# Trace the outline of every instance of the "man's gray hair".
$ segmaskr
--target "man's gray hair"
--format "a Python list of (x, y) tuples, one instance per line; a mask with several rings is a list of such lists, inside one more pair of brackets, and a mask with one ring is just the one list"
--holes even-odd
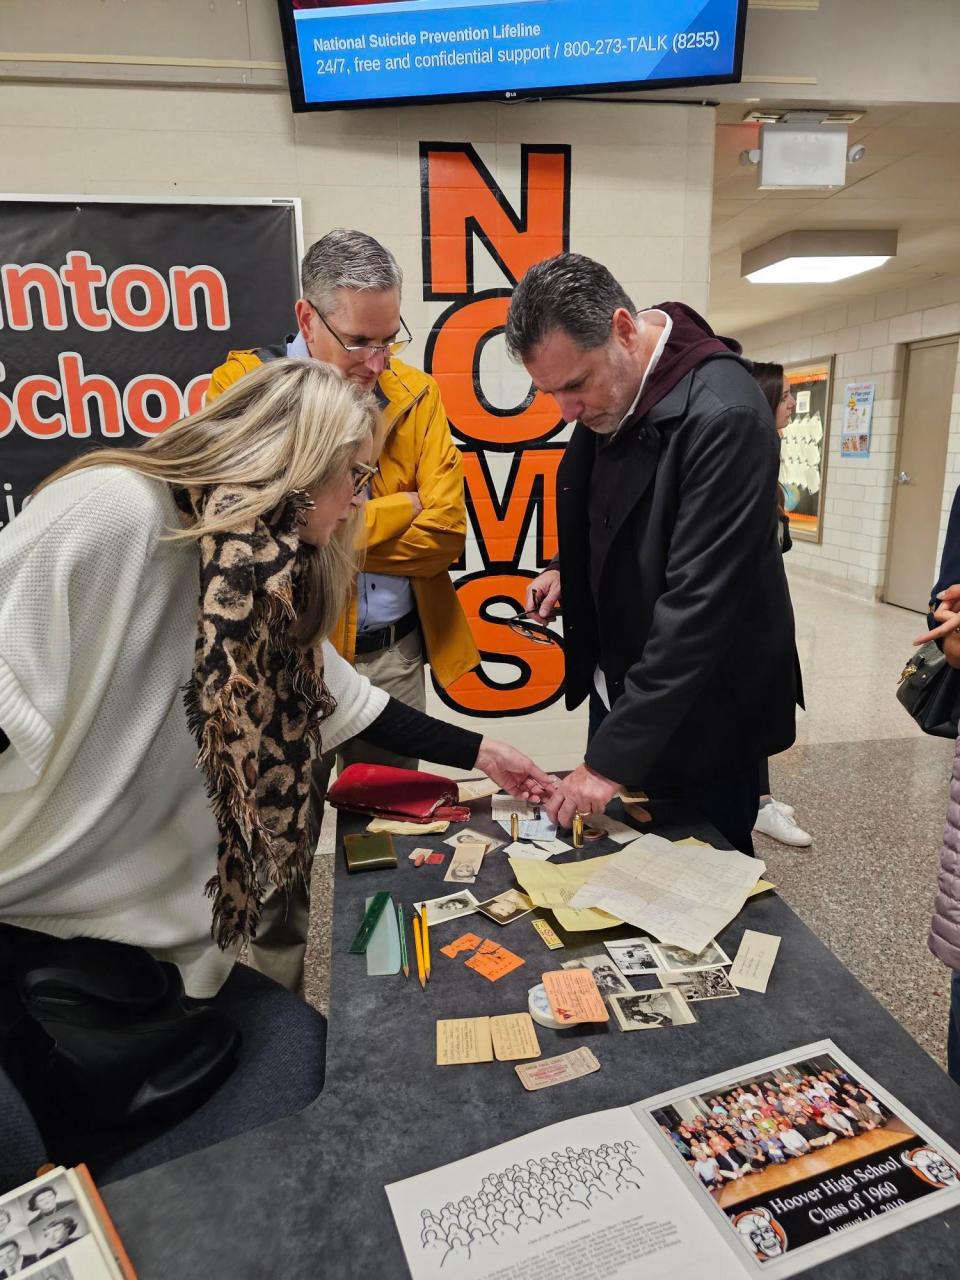
[(402, 290), (402, 271), (392, 253), (371, 236), (360, 231), (340, 228), (331, 231), (312, 245), (305, 255), (301, 267), (301, 285), (303, 297), (313, 303), (320, 312), (333, 310), (336, 290), (371, 291)]
[(636, 315), (636, 308), (630, 297), (605, 266), (583, 255), (571, 253), (563, 253), (536, 264), (527, 271), (515, 289), (508, 314), (505, 335), (508, 352), (514, 359), (523, 360), (532, 355), (550, 333), (559, 330), (567, 334), (583, 351), (601, 347), (610, 339), (613, 314), (622, 307)]

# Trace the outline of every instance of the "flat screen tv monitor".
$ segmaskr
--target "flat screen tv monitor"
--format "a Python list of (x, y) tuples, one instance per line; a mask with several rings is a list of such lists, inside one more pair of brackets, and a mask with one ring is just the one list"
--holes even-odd
[(279, 0), (292, 100), (295, 111), (351, 108), (476, 99), (508, 101), (599, 91), (735, 82), (740, 79), (747, 0), (378, 0)]

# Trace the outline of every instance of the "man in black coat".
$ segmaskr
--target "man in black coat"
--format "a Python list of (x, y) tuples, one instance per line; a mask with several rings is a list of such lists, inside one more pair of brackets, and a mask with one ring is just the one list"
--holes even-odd
[(758, 762), (793, 744), (798, 687), (793, 615), (777, 537), (778, 442), (769, 407), (733, 342), (717, 338), (701, 316), (681, 304), (667, 303), (640, 313), (606, 267), (580, 255), (563, 254), (531, 267), (515, 290), (505, 331), (509, 351), (524, 363), (536, 387), (554, 396), (565, 419), (576, 424), (558, 473), (559, 559), (532, 582), (526, 602), (528, 612), (546, 620), (563, 603), (567, 707), (591, 697), (591, 730), (584, 762), (569, 775), (546, 805), (551, 817), (570, 827), (574, 814), (599, 813), (621, 788), (638, 788), (697, 810), (737, 848), (752, 854), (751, 832), (758, 810)]

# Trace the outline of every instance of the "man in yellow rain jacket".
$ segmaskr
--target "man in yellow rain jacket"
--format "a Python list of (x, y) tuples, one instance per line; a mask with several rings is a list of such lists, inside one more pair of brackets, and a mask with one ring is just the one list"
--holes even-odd
[[(444, 688), (479, 664), (479, 654), (447, 570), (464, 548), (466, 523), (461, 456), (452, 439), (436, 382), (395, 357), (411, 340), (400, 313), (402, 273), (392, 253), (368, 235), (355, 230), (333, 230), (308, 250), (301, 269), (302, 295), (295, 308), (299, 332), (278, 346), (235, 352), (212, 374), (208, 398), (221, 392), (265, 359), (308, 355), (337, 366), (345, 377), (376, 394), (384, 413), (385, 441), (366, 510), (366, 556), (351, 602), (330, 639), (345, 658), (394, 697), (421, 710), (425, 709), (424, 660)], [(377, 761), (416, 769), (418, 762), (355, 741), (344, 749), (345, 761)]]

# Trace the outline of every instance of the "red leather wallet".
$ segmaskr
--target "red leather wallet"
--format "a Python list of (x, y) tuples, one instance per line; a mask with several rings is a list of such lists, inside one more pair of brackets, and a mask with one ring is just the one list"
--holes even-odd
[(344, 770), (327, 793), (327, 799), (336, 807), (390, 819), (424, 823), (442, 819), (457, 822), (466, 821), (471, 817), (469, 808), (457, 804), (458, 789), (455, 781), (420, 771), (413, 771), (375, 764), (353, 764)]

